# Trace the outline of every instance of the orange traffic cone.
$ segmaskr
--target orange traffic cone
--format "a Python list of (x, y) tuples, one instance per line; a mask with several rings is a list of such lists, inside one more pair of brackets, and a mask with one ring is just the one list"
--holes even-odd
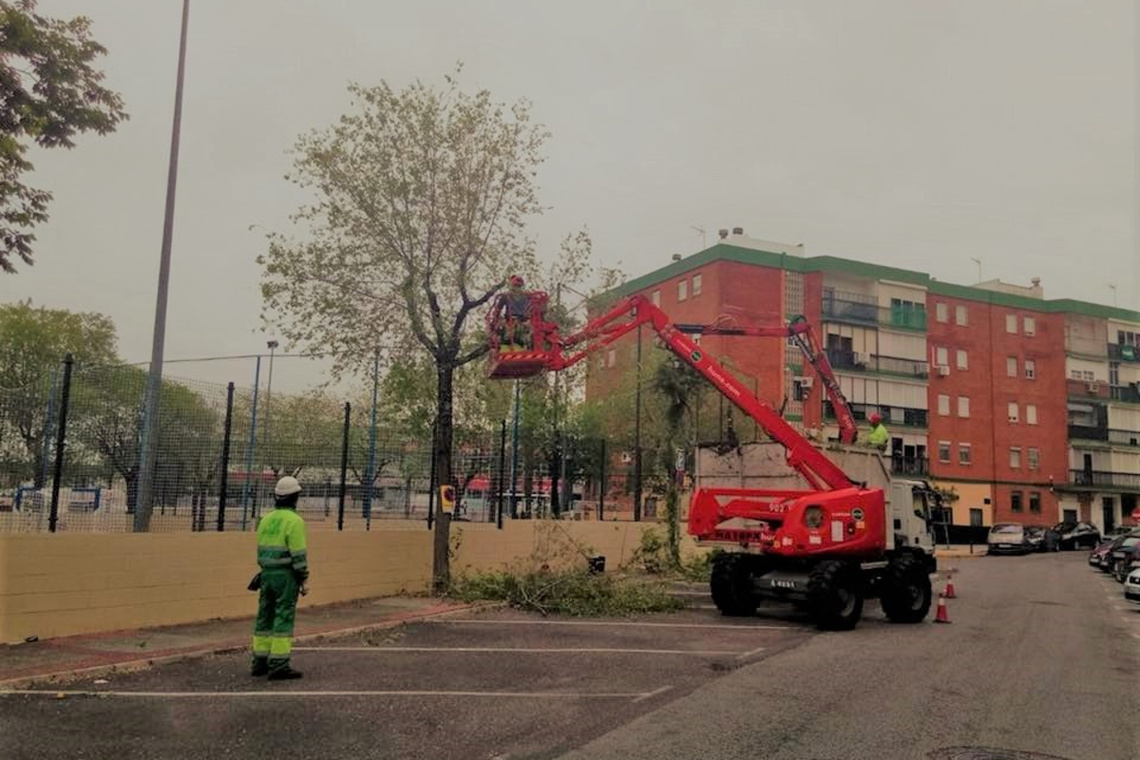
[(956, 594), (951, 575), (948, 575), (944, 594), (945, 598), (950, 599), (956, 599)]
[(936, 616), (934, 622), (939, 623), (950, 624), (951, 622), (948, 615), (948, 608), (946, 602), (946, 598), (944, 594), (940, 594), (939, 597)]

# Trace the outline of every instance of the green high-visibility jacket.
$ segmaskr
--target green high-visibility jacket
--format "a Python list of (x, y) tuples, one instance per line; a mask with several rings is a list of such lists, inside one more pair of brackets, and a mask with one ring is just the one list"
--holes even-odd
[(885, 448), (889, 442), (889, 432), (881, 423), (872, 428), (868, 439), (870, 444), (876, 447)]
[(258, 564), (264, 570), (279, 570), (290, 569), (300, 582), (307, 580), (309, 573), (307, 558), (307, 544), (304, 520), (292, 508), (278, 507), (262, 518), (257, 531), (258, 555)]

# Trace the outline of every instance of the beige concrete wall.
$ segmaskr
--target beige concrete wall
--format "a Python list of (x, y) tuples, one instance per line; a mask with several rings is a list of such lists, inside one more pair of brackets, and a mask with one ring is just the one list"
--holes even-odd
[(458, 528), (458, 549), (455, 555), (453, 569), (457, 572), (475, 572), (502, 569), (516, 560), (528, 557), (537, 550), (544, 556), (549, 553), (550, 544), (581, 547), (586, 554), (606, 556), (607, 570), (627, 564), (640, 544), (642, 531), (654, 527), (663, 533), (665, 528), (652, 523), (577, 521), (518, 522), (506, 522), (501, 532), (492, 525), (478, 524), (467, 524)]
[[(237, 533), (153, 534), (73, 534), (0, 536), (0, 643), (21, 640), (28, 636), (49, 637), (250, 615), (254, 596), (245, 588), (256, 569), (254, 535)], [(426, 590), (430, 579), (431, 535), (426, 531), (375, 531), (364, 533), (311, 532), (310, 541), (313, 570), (312, 593), (301, 602), (303, 606)]]

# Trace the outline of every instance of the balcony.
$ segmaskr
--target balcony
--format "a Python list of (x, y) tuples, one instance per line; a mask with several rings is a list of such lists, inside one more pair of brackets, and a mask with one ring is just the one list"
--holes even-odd
[(1140, 473), (1133, 473), (1087, 470), (1071, 470), (1070, 473), (1072, 485), (1084, 488), (1101, 488), (1135, 490), (1140, 490)]
[[(872, 404), (856, 404), (849, 404), (854, 418), (858, 421), (865, 421), (873, 413), (877, 412), (882, 416), (884, 425), (893, 426), (924, 428), (928, 427), (928, 411), (924, 409), (880, 407)], [(831, 421), (836, 419), (834, 409), (829, 401), (824, 402), (824, 418)], [(901, 416), (892, 413), (901, 411)]]
[(892, 456), (891, 469), (893, 475), (912, 476), (929, 476), (929, 461), (925, 458), (897, 456)]
[(833, 368), (839, 370), (888, 374), (912, 378), (929, 378), (929, 364), (924, 360), (918, 360), (895, 357), (859, 354), (854, 352), (834, 349), (829, 349), (826, 353)]
[(1140, 347), (1128, 345), (1122, 345), (1114, 343), (1107, 343), (1107, 351), (1109, 359), (1115, 361), (1136, 362), (1140, 362)]
[(1105, 427), (1074, 424), (1069, 424), (1068, 429), (1068, 433), (1069, 439), (1073, 439), (1109, 442), (1109, 430)]
[(1119, 385), (1115, 386), (1109, 386), (1109, 397), (1113, 400), (1128, 403), (1140, 403), (1140, 386), (1133, 384), (1124, 386)]
[(1089, 381), (1070, 379), (1067, 382), (1067, 392), (1070, 397), (1109, 399), (1111, 395), (1112, 388), (1108, 384), (1097, 381)]
[(825, 321), (834, 321), (872, 326), (880, 325), (909, 330), (923, 331), (927, 330), (927, 316), (924, 308), (916, 309), (912, 306), (897, 306), (887, 307), (879, 306), (873, 297), (839, 291), (824, 293), (822, 301), (822, 314)]
[(1114, 429), (1107, 430), (1107, 440), (1112, 444), (1125, 446), (1140, 447), (1140, 431), (1134, 431)]

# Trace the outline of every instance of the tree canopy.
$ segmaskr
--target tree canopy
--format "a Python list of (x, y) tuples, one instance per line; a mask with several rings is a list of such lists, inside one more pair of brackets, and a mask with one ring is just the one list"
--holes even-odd
[(94, 60), (108, 52), (90, 36), (91, 20), (81, 16), (68, 20), (55, 19), (36, 14), (36, 0), (0, 1), (0, 272), (16, 272), (15, 258), (31, 266), (33, 259), (34, 226), (47, 221), (51, 193), (25, 184), (22, 177), (34, 168), (26, 156), (31, 142), (42, 148), (73, 147), (77, 134), (91, 132), (103, 135), (113, 132), (117, 124), (128, 118), (121, 96), (101, 84), (105, 74), (92, 66)]

